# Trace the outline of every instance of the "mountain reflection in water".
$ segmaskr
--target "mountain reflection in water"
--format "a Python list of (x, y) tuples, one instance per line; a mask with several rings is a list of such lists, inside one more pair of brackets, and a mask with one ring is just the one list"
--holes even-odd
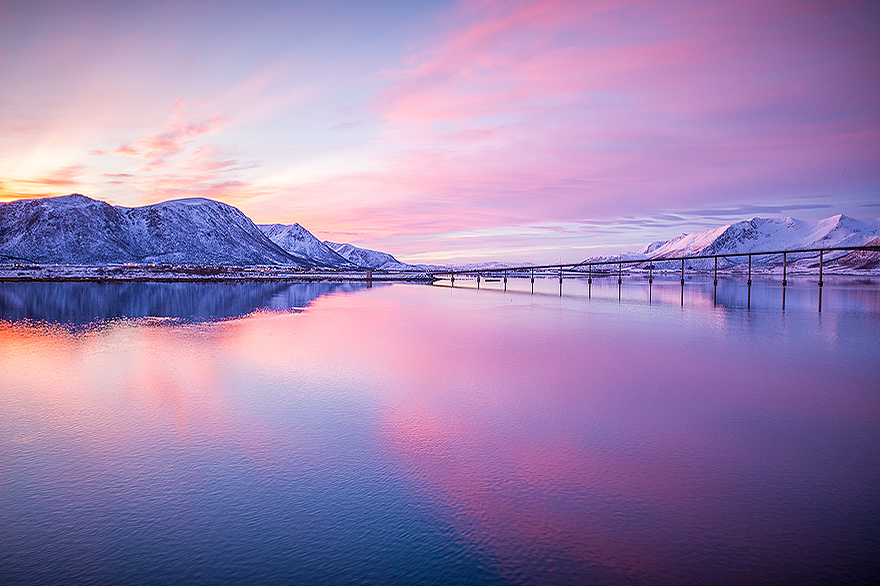
[(29, 320), (76, 327), (107, 319), (126, 318), (161, 317), (187, 322), (222, 320), (246, 315), (259, 310), (276, 311), (293, 311), (304, 308), (323, 294), (357, 291), (368, 287), (365, 282), (231, 283), (161, 283), (139, 282), (110, 283), (72, 282), (15, 282), (0, 284), (0, 318), (10, 321)]

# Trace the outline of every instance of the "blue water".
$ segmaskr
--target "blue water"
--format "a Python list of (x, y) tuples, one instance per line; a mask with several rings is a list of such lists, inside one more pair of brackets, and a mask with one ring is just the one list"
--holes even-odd
[(634, 280), (564, 281), (538, 279), (533, 294), (528, 280), (482, 283), (456, 281), (456, 286), (316, 284), (0, 284), (0, 584), (302, 583), (498, 584), (780, 584), (878, 583), (880, 577), (880, 359), (880, 281), (841, 279), (826, 282), (820, 313), (817, 286), (806, 278), (787, 287), (784, 312), (779, 281), (756, 279), (751, 291), (739, 280), (689, 280), (683, 292), (677, 280)]

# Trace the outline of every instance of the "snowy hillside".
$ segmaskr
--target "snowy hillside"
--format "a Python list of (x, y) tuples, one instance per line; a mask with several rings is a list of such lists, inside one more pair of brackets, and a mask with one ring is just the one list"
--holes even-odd
[[(351, 269), (364, 268), (391, 271), (411, 271), (441, 268), (402, 263), (388, 253), (320, 240), (300, 225), (269, 224), (257, 226), (237, 208), (212, 200), (198, 198), (174, 200), (141, 207), (123, 208), (76, 194), (60, 197), (15, 201), (0, 205), (0, 262), (25, 262), (46, 265), (100, 265), (125, 263), (212, 266), (276, 265), (285, 267)], [(662, 260), (675, 257), (853, 246), (880, 243), (880, 220), (860, 220), (840, 215), (810, 222), (791, 218), (757, 218), (651, 243), (637, 251), (615, 256), (592, 257), (583, 261), (651, 260), (657, 268), (672, 268), (675, 263)], [(880, 271), (880, 254), (871, 252), (835, 252), (824, 256), (830, 270)], [(788, 256), (790, 269), (813, 269), (817, 259), (814, 255)], [(781, 255), (753, 257), (755, 270), (769, 270), (781, 264)], [(714, 264), (712, 259), (687, 261), (688, 269), (707, 270)], [(719, 269), (746, 263), (745, 257), (719, 259)], [(502, 268), (504, 263), (469, 264), (470, 268)]]
[[(767, 251), (865, 245), (880, 236), (880, 220), (859, 220), (842, 215), (837, 215), (822, 220), (808, 221), (786, 217), (776, 218), (757, 218), (690, 234), (683, 234), (671, 240), (654, 242), (636, 252), (610, 257), (594, 257), (584, 261), (617, 260), (659, 260), (673, 257), (758, 252)], [(781, 264), (781, 255), (753, 257), (753, 263), (757, 266), (766, 268)], [(719, 259), (720, 268), (747, 262), (745, 258)], [(712, 260), (696, 261), (690, 263), (694, 269), (708, 268)], [(827, 255), (829, 260), (845, 256), (844, 251)], [(788, 259), (794, 263), (813, 263), (812, 259), (795, 259)]]
[(296, 222), (292, 225), (276, 224), (258, 225), (259, 229), (271, 240), (281, 248), (289, 253), (310, 259), (322, 266), (346, 269), (356, 268), (356, 265), (333, 250)]
[(358, 248), (351, 245), (322, 242), (299, 224), (288, 225), (272, 224), (257, 226), (238, 209), (220, 202), (198, 198), (174, 200), (147, 206), (130, 208), (112, 205), (77, 194), (68, 196), (16, 201), (0, 205), (0, 262), (27, 262), (39, 264), (101, 265), (129, 263), (148, 264), (249, 266), (258, 265), (276, 265), (309, 268), (408, 270), (417, 268), (398, 261), (390, 254)]
[(307, 258), (286, 252), (270, 240), (238, 209), (220, 202), (198, 198), (169, 201), (153, 205), (130, 208), (114, 206), (75, 193), (69, 196), (15, 201), (0, 205), (0, 260), (21, 260), (42, 264), (96, 265), (114, 263), (144, 263), (210, 265), (255, 265), (266, 264), (311, 267), (316, 264)]
[(400, 262), (390, 254), (356, 247), (350, 244), (343, 244), (326, 241), (323, 243), (337, 253), (352, 263), (359, 267), (372, 269), (397, 271), (404, 270), (414, 270), (419, 267)]
[[(880, 269), (880, 252), (870, 251), (852, 251), (829, 262), (829, 270), (843, 270), (874, 271)], [(867, 245), (880, 246), (880, 236), (866, 243)]]
[(652, 259), (672, 256), (750, 252), (773, 250), (862, 245), (880, 234), (880, 220), (858, 220), (842, 215), (837, 215), (822, 220), (806, 221), (786, 217), (768, 219), (758, 218), (700, 232), (680, 236), (659, 246), (648, 254)]

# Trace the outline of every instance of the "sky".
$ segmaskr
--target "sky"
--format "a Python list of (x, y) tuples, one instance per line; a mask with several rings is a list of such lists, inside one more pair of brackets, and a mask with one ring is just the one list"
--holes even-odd
[(646, 243), (757, 216), (815, 219), (842, 213), (858, 218), (880, 217), (880, 3), (842, 1), (442, 0), (154, 2), (0, 1), (0, 201), (80, 193), (117, 205), (134, 206), (187, 197), (207, 197), (236, 206), (257, 223), (299, 223), (321, 238), (390, 252), (408, 262), (576, 262), (590, 255), (636, 250)]

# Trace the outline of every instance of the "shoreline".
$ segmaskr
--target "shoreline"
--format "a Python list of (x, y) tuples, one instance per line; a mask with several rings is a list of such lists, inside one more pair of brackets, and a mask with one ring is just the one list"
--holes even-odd
[[(398, 272), (378, 270), (296, 270), (288, 268), (259, 266), (251, 267), (124, 265), (82, 266), (8, 264), (0, 267), (0, 283), (29, 282), (84, 282), (107, 283), (142, 282), (177, 283), (312, 282), (400, 282), (431, 283), (449, 280), (450, 275), (441, 271), (434, 274), (428, 271)], [(530, 278), (521, 271), (494, 268), (457, 273), (456, 280), (475, 280), (478, 274), (488, 280)], [(838, 267), (829, 267), (824, 270), (824, 277), (857, 278), (880, 278), (880, 269), (842, 270)], [(564, 272), (565, 279), (598, 279), (619, 277), (618, 271), (594, 270), (590, 276), (584, 271)], [(752, 278), (784, 278), (780, 267), (755, 267), (751, 274)], [(788, 278), (819, 278), (819, 272), (813, 267), (789, 267)], [(717, 272), (719, 278), (747, 278), (748, 274), (744, 267), (736, 266)], [(638, 279), (652, 277), (650, 272), (640, 267), (623, 272), (621, 276)], [(681, 275), (679, 270), (654, 269), (653, 274), (654, 279), (677, 278)], [(686, 277), (713, 277), (713, 271), (689, 268)], [(533, 274), (537, 278), (559, 279), (558, 272)]]
[(79, 266), (63, 267), (54, 265), (37, 267), (0, 267), (0, 282), (91, 282), (104, 283), (127, 282), (190, 282), (201, 283), (224, 282), (228, 283), (243, 282), (326, 282), (330, 281), (345, 282), (432, 282), (436, 279), (424, 272), (412, 273), (389, 273), (373, 271), (356, 272), (352, 271), (307, 271), (299, 272), (266, 268), (193, 267), (166, 268), (146, 267), (89, 267)]
[[(448, 277), (432, 276), (424, 273), (408, 275), (404, 274), (388, 274), (368, 276), (351, 274), (306, 273), (294, 275), (211, 275), (121, 275), (117, 276), (81, 275), (8, 275), (0, 274), (0, 283), (48, 282), (67, 283), (128, 283), (132, 282), (157, 283), (219, 283), (346, 282), (389, 282), (432, 283), (448, 281)], [(876, 279), (880, 276), (877, 272), (852, 273), (825, 272), (824, 278), (859, 278)], [(679, 275), (673, 272), (667, 273), (654, 272), (654, 280), (678, 279)], [(818, 274), (805, 273), (789, 273), (788, 279), (818, 278)], [(752, 278), (773, 278), (782, 279), (782, 274), (768, 273), (753, 273)], [(713, 274), (694, 271), (685, 276), (687, 280), (696, 277), (712, 278)], [(746, 278), (746, 274), (734, 273), (718, 274), (719, 279)], [(600, 280), (617, 278), (617, 273), (612, 274), (593, 274), (593, 280)], [(631, 273), (623, 277), (648, 280), (648, 274)], [(585, 275), (565, 275), (565, 280), (585, 280), (589, 278)], [(558, 279), (556, 275), (535, 275), (537, 279)], [(455, 279), (466, 281), (476, 280), (474, 276), (464, 275)], [(510, 280), (525, 279), (529, 278), (510, 276)]]
[(307, 275), (309, 276), (285, 277), (221, 277), (217, 278), (197, 277), (192, 278), (184, 277), (134, 277), (112, 278), (82, 277), (12, 277), (0, 276), (0, 283), (31, 282), (83, 282), (106, 283), (142, 282), (173, 283), (181, 282), (192, 283), (226, 283), (249, 282), (348, 282), (408, 282), (431, 283), (437, 280), (427, 276), (419, 277), (395, 277), (387, 276), (370, 278), (364, 277), (328, 276)]

